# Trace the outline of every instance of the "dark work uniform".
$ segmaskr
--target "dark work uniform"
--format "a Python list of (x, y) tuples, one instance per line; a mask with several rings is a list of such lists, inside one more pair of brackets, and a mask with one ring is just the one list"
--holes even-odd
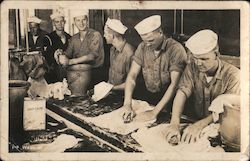
[(37, 34), (37, 38), (35, 42), (34, 41), (32, 34), (29, 32), (28, 33), (28, 40), (30, 51), (43, 51), (44, 43), (43, 41), (45, 36), (47, 33), (46, 31), (39, 29), (38, 28)]
[(44, 52), (44, 56), (48, 64), (49, 68), (48, 72), (45, 74), (45, 78), (48, 83), (54, 83), (60, 81), (62, 81), (65, 76), (66, 79), (66, 70), (61, 67), (61, 66), (57, 64), (54, 58), (54, 54), (57, 49), (62, 49), (64, 52), (67, 48), (69, 43), (69, 39), (72, 37), (67, 33), (65, 31), (65, 35), (66, 39), (65, 43), (62, 42), (60, 37), (56, 34), (56, 31), (54, 31), (49, 34), (45, 36), (44, 41), (44, 46), (45, 51)]

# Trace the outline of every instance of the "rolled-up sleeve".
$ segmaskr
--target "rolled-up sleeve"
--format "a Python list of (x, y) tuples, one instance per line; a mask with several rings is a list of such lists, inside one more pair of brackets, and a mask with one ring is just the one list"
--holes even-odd
[(178, 86), (178, 90), (181, 90), (186, 96), (188, 98), (190, 97), (193, 91), (194, 84), (191, 71), (189, 65), (187, 65), (180, 79), (179, 85)]
[(187, 55), (185, 50), (183, 46), (181, 44), (177, 44), (173, 46), (171, 51), (170, 54), (170, 65), (169, 70), (170, 72), (173, 71), (183, 72), (184, 68), (185, 68), (187, 59)]
[(126, 54), (128, 55), (126, 59), (126, 64), (125, 68), (126, 74), (129, 72), (132, 60), (132, 57), (134, 53), (134, 50), (133, 49), (129, 49)]
[(102, 65), (104, 61), (104, 51), (102, 38), (100, 33), (98, 32), (94, 32), (90, 40), (88, 41), (90, 41), (89, 45), (90, 53), (87, 54), (92, 54), (96, 55), (97, 59), (96, 57), (96, 63), (95, 61), (94, 67), (98, 67)]
[(141, 43), (137, 48), (133, 57), (132, 56), (132, 60), (136, 62), (138, 65), (143, 66), (143, 48), (142, 50), (143, 46), (143, 43)]
[(228, 85), (226, 90), (225, 94), (235, 94), (239, 95), (240, 93), (240, 70), (234, 70), (236, 71), (232, 71), (229, 78), (227, 78)]
[(69, 41), (68, 47), (67, 48), (65, 52), (64, 52), (67, 57), (71, 59), (73, 58), (74, 47), (74, 43), (73, 36)]
[(88, 41), (90, 41), (89, 45), (90, 45), (89, 47), (91, 51), (92, 54), (96, 54), (99, 55), (99, 51), (101, 44), (102, 46), (101, 40), (101, 36), (98, 32), (94, 32), (90, 40)]

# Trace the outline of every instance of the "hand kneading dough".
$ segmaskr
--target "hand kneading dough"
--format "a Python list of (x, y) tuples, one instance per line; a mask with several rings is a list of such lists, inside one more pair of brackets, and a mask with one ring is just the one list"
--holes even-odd
[(141, 145), (141, 149), (143, 152), (158, 153), (172, 152), (176, 153), (191, 152), (224, 152), (224, 151), (221, 147), (217, 146), (218, 147), (212, 147), (209, 142), (208, 137), (213, 137), (217, 135), (218, 135), (218, 133), (219, 125), (213, 124), (210, 125), (203, 129), (202, 134), (203, 134), (201, 138), (195, 143), (187, 144), (183, 143), (173, 146), (168, 143), (166, 139), (166, 135), (165, 132), (169, 125), (170, 124), (161, 124), (151, 128), (147, 128), (139, 129), (136, 133), (132, 133), (132, 137)]
[[(108, 113), (95, 117), (89, 118), (91, 117), (84, 117), (84, 120), (88, 122), (90, 122), (99, 127), (109, 129), (110, 132), (113, 132), (124, 135), (128, 134), (142, 127), (148, 126), (149, 125), (155, 122), (156, 120), (149, 121), (145, 122), (137, 122), (133, 121), (129, 123), (124, 123), (122, 116), (123, 116), (124, 110), (123, 108), (120, 108), (112, 112)], [(144, 112), (152, 109), (154, 108), (147, 103), (148, 102), (137, 100), (132, 100), (132, 104), (133, 108), (134, 109), (136, 114)]]

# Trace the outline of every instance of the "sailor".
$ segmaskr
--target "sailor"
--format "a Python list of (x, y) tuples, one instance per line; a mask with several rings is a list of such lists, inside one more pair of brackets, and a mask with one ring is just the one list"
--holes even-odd
[(49, 66), (49, 69), (45, 76), (46, 81), (49, 83), (61, 82), (66, 75), (66, 70), (56, 63), (56, 61), (54, 57), (54, 54), (57, 49), (62, 49), (60, 50), (65, 51), (67, 48), (69, 43), (69, 39), (72, 37), (69, 34), (64, 31), (64, 27), (66, 22), (64, 13), (60, 10), (58, 10), (51, 14), (50, 17), (51, 19), (54, 27), (56, 27), (54, 31), (45, 36), (44, 43), (44, 50), (45, 48), (44, 56)]
[(127, 29), (127, 27), (123, 25), (121, 21), (116, 19), (112, 19), (108, 18), (105, 25), (104, 30), (104, 36), (106, 40), (107, 44), (111, 44), (113, 45), (110, 50), (110, 59), (109, 78), (108, 83), (114, 85), (113, 90), (121, 90), (123, 91), (125, 87), (125, 81), (129, 71), (131, 63), (131, 59), (134, 53), (134, 47), (128, 43), (124, 37), (124, 35)]
[(70, 89), (73, 95), (77, 96), (81, 96), (86, 94), (87, 90), (89, 87), (91, 82), (92, 70), (95, 68), (101, 67), (104, 61), (104, 55), (103, 42), (101, 34), (97, 31), (88, 27), (88, 21), (89, 23), (88, 14), (88, 10), (80, 11), (77, 10), (72, 12), (72, 17), (74, 18), (74, 22), (79, 31), (79, 32), (71, 37), (69, 44), (65, 52), (62, 53), (59, 49), (54, 54), (56, 59), (62, 66), (67, 67), (67, 78)]
[[(227, 94), (238, 95), (240, 94), (240, 70), (234, 66), (223, 61), (219, 59), (220, 52), (219, 54), (218, 38), (217, 34), (210, 30), (201, 30), (190, 37), (186, 43), (186, 47), (187, 47), (191, 56), (190, 59), (190, 63), (186, 67), (181, 78), (178, 86), (178, 90), (174, 100), (170, 125), (166, 131), (167, 139), (168, 141), (177, 136), (177, 140), (188, 143), (192, 143), (199, 139), (200, 134), (201, 130), (213, 121), (213, 118), (211, 113), (208, 109), (211, 104), (211, 102), (221, 95)], [(184, 129), (182, 136), (180, 134), (180, 118), (184, 108), (186, 102), (188, 98), (193, 98), (194, 103), (192, 106), (194, 109), (196, 117), (198, 121)], [(191, 97), (192, 94), (195, 97)]]
[(40, 28), (40, 24), (42, 21), (42, 20), (35, 16), (34, 16), (27, 18), (27, 21), (29, 25), (30, 32), (28, 32), (28, 37), (29, 49), (30, 47), (29, 51), (43, 51), (43, 42), (44, 38), (47, 33), (47, 32), (41, 29)]
[(184, 69), (186, 62), (186, 52), (183, 46), (178, 42), (164, 35), (161, 26), (161, 15), (154, 15), (144, 19), (135, 26), (135, 28), (141, 37), (143, 41), (139, 45), (135, 53), (129, 73), (126, 82), (125, 92), (124, 107), (126, 112), (124, 113), (123, 118), (125, 122), (131, 121), (135, 115), (133, 108), (131, 106), (133, 92), (135, 88), (136, 84), (136, 79), (140, 71), (142, 70), (142, 72), (146, 87), (150, 94), (147, 101), (152, 100), (155, 102), (150, 101), (155, 105), (154, 110), (145, 112), (140, 114), (135, 117), (141, 121), (145, 121), (154, 120), (163, 108), (167, 106), (172, 100), (175, 95), (177, 85), (182, 72)]

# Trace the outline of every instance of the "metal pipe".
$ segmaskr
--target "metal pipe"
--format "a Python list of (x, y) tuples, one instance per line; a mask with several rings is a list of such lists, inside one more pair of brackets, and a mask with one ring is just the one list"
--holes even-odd
[(104, 12), (102, 9), (101, 13), (102, 11), (101, 15), (102, 13), (102, 24), (104, 27), (105, 23), (105, 19)]
[(76, 34), (75, 33), (74, 30), (75, 32), (75, 26), (72, 22), (72, 35)]
[(181, 35), (183, 35), (184, 31), (183, 17), (184, 15), (183, 10), (181, 10)]
[(28, 27), (27, 22), (28, 12), (27, 14), (28, 10), (26, 9), (22, 10), (24, 11), (24, 28), (25, 32), (26, 46), (26, 51), (29, 52), (29, 48), (28, 33)]
[(18, 9), (15, 10), (16, 26), (16, 33), (17, 45), (17, 49), (21, 48), (20, 47), (20, 38), (19, 34), (20, 36), (19, 31), (19, 20), (18, 13)]
[(174, 11), (174, 24), (173, 22), (174, 26), (174, 28), (173, 26), (174, 30), (174, 35), (176, 32), (176, 8)]

